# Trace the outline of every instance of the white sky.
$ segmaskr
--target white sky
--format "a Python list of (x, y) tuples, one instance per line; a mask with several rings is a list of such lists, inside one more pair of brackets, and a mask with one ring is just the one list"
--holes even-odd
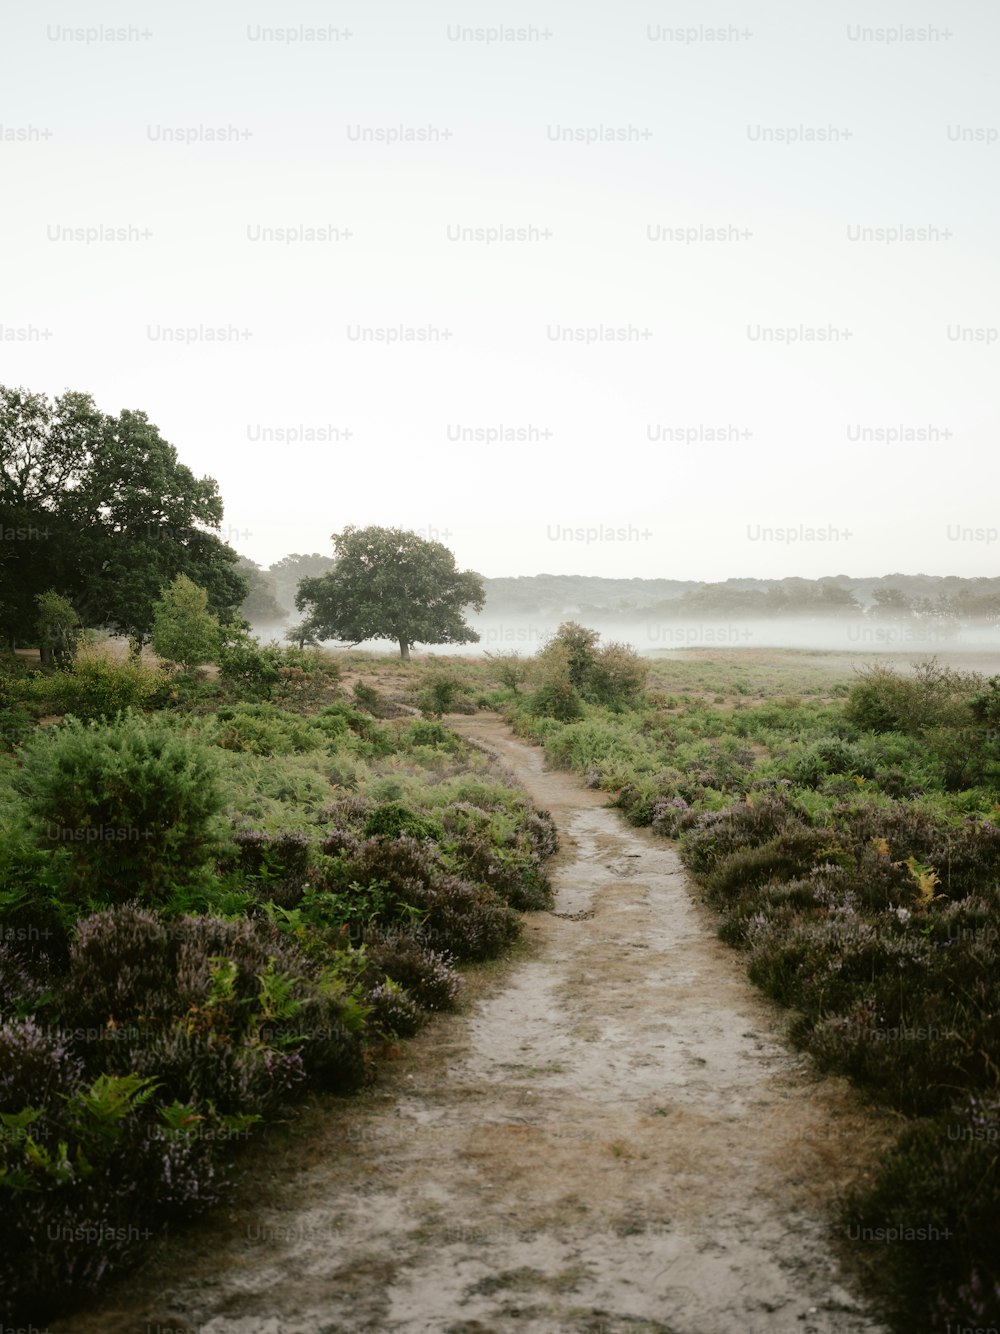
[[(970, 575), (1000, 573), (996, 422), (1000, 329), (997, 258), (1000, 164), (1000, 11), (990, 3), (725, 4), (496, 4), (369, 0), (364, 4), (89, 4), (77, 0), (4, 14), (0, 160), (3, 184), (0, 381), (46, 391), (89, 390), (103, 409), (144, 408), (196, 473), (216, 476), (226, 505), (224, 537), (264, 565), (291, 551), (331, 551), (329, 535), (349, 523), (399, 524), (447, 541), (461, 565), (491, 576), (546, 572), (684, 578), (925, 572)], [(390, 347), (349, 339), (356, 326), (448, 328), (448, 341)], [(554, 326), (649, 328), (636, 343), (580, 345), (550, 340)], [(799, 327), (851, 329), (850, 340), (785, 346), (750, 339), (748, 329)], [(389, 145), (351, 140), (356, 126), (450, 129), (448, 140)], [(492, 244), (448, 240), (448, 227), (548, 228), (550, 239)], [(351, 230), (351, 239), (276, 244), (250, 239), (251, 229), (327, 226)], [(950, 239), (882, 244), (848, 240), (849, 227), (947, 229)], [(853, 134), (840, 142), (760, 143), (757, 129), (836, 126)], [(167, 345), (158, 331), (171, 326), (250, 329), (238, 342)], [(751, 231), (751, 238), (688, 244), (648, 239), (660, 228), (701, 226)], [(553, 143), (554, 126), (651, 130), (633, 142)], [(552, 434), (508, 444), (460, 443), (448, 431), (505, 426)], [(149, 239), (92, 243), (49, 239), (58, 227), (149, 230)], [(849, 431), (902, 426), (952, 432), (930, 442), (851, 441)], [(251, 40), (259, 28), (332, 27), (353, 36), (323, 42)], [(451, 41), (457, 28), (503, 26), (551, 32), (532, 41)], [(938, 40), (852, 41), (852, 30), (895, 25), (936, 27)], [(165, 143), (161, 130), (227, 126), (252, 133), (233, 142)], [(661, 29), (700, 25), (753, 33), (724, 42), (651, 40)], [(720, 443), (663, 439), (660, 428), (733, 428), (753, 435)], [(345, 428), (352, 438), (265, 443), (262, 429)], [(67, 40), (65, 28), (132, 28), (132, 40)], [(957, 327), (985, 330), (982, 342), (953, 341)], [(26, 142), (4, 137), (27, 126), (51, 136)], [(765, 539), (766, 529), (794, 529), (799, 540)], [(599, 540), (562, 534), (598, 528)]]

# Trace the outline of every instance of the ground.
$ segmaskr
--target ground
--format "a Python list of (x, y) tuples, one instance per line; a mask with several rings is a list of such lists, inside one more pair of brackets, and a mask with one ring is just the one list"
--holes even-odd
[(525, 942), (510, 959), (475, 973), (463, 1012), (440, 1017), (386, 1064), (377, 1087), (354, 1099), (316, 1098), (297, 1117), (294, 1132), (269, 1136), (245, 1153), (246, 1178), (231, 1205), (160, 1248), (143, 1271), (113, 1286), (96, 1308), (52, 1325), (54, 1334), (293, 1334), (844, 1334), (878, 1334), (840, 1267), (828, 1206), (837, 1193), (866, 1172), (892, 1136), (890, 1120), (868, 1112), (843, 1080), (818, 1079), (783, 1040), (784, 1018), (748, 984), (739, 957), (716, 940), (713, 915), (700, 904), (671, 843), (626, 824), (574, 776), (544, 770), (541, 751), (513, 738), (499, 718), (481, 714), (446, 720), (464, 735), (494, 750), (559, 828), (563, 848), (553, 863), (556, 911), (527, 915)]

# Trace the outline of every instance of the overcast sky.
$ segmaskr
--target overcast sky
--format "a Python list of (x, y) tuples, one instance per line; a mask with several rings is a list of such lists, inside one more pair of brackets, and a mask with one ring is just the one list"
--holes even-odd
[[(1000, 12), (992, 3), (723, 4), (493, 4), (368, 0), (363, 4), (91, 4), (73, 0), (4, 15), (0, 147), (3, 186), (0, 381), (42, 391), (89, 390), (104, 410), (143, 408), (196, 473), (215, 476), (227, 505), (223, 536), (262, 565), (292, 551), (331, 552), (330, 534), (348, 524), (399, 524), (447, 542), (461, 565), (491, 576), (545, 572), (686, 578), (922, 572), (1000, 574), (1000, 508), (997, 504), (998, 238)], [(485, 240), (486, 229), (522, 229), (518, 239)], [(914, 229), (907, 240), (872, 229)]]

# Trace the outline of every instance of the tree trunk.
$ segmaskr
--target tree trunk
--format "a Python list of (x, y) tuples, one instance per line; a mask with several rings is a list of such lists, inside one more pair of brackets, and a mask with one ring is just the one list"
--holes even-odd
[(400, 646), (401, 658), (404, 661), (410, 661), (410, 646), (405, 638), (400, 638), (399, 641)]

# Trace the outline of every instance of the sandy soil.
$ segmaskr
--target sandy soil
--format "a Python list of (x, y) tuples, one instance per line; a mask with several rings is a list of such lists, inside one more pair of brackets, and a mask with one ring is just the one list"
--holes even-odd
[(558, 823), (564, 847), (553, 864), (557, 909), (527, 918), (527, 944), (512, 962), (480, 977), (464, 1013), (439, 1018), (386, 1066), (377, 1088), (353, 1099), (318, 1099), (284, 1143), (263, 1141), (234, 1203), (163, 1247), (142, 1272), (117, 1284), (97, 1308), (52, 1325), (57, 1334), (594, 1334), (880, 1334), (840, 1271), (826, 1211), (832, 1197), (870, 1165), (891, 1134), (888, 1124), (865, 1111), (842, 1080), (818, 1080), (782, 1040), (782, 1016), (745, 981), (740, 960), (715, 938), (713, 917), (696, 900), (672, 845), (625, 824), (571, 774), (544, 771), (540, 751), (513, 738), (499, 720), (481, 715), (447, 719), (458, 731), (489, 746)]

